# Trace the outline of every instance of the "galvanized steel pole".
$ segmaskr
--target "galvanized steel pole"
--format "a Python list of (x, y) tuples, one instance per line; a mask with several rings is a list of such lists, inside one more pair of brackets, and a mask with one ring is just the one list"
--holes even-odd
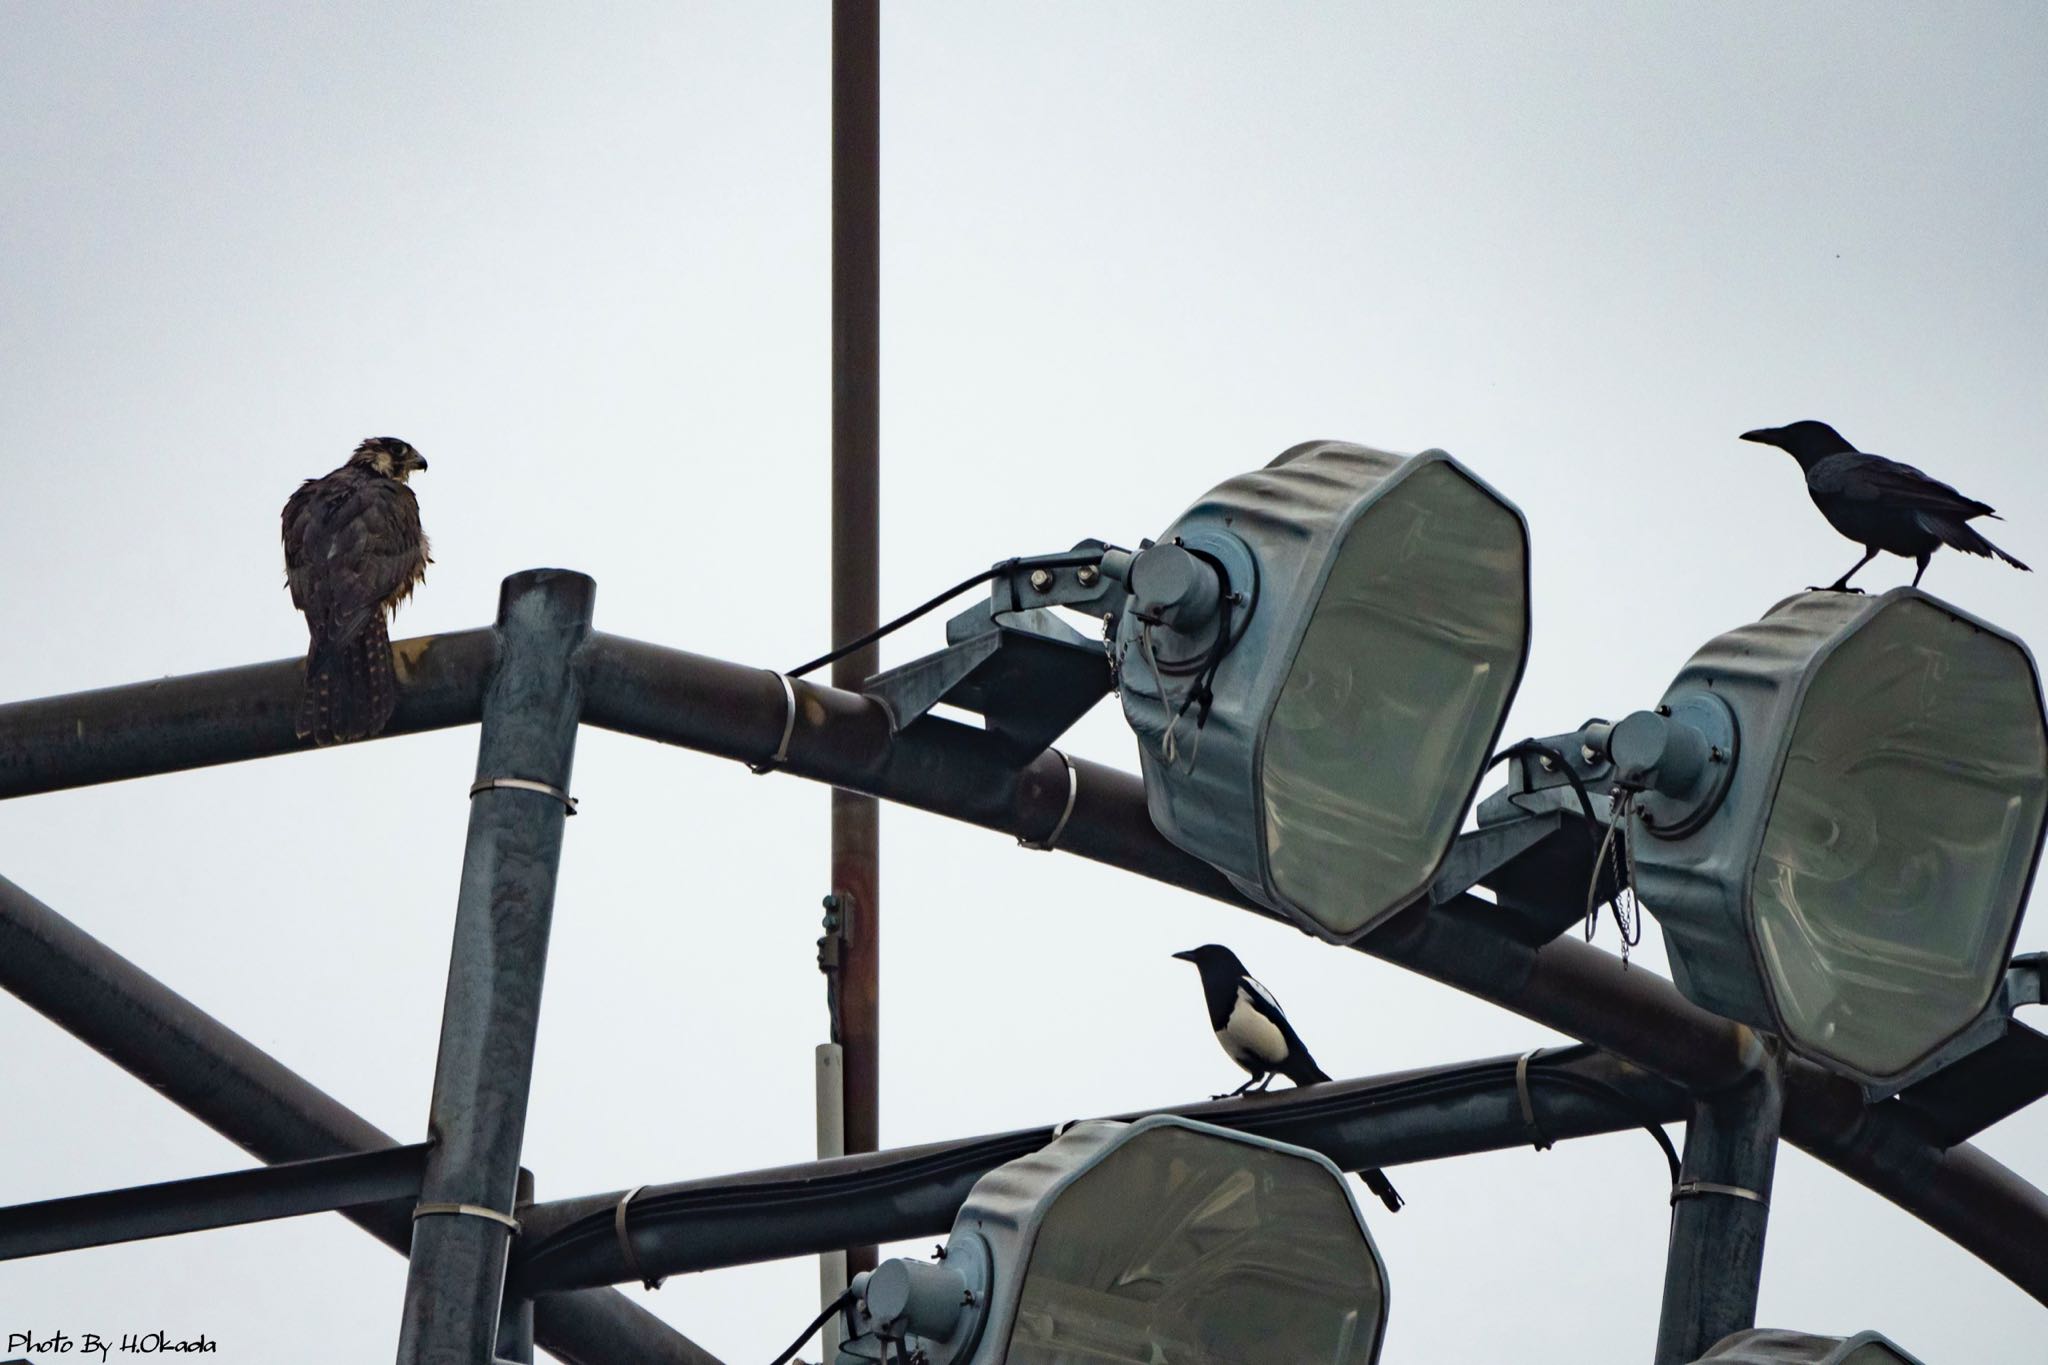
[[(833, 368), (832, 637), (835, 642), (857, 639), (878, 625), (879, 500), (879, 0), (834, 0), (832, 27), (832, 360)], [(831, 794), (831, 885), (842, 920), (839, 1041), (844, 1046), (844, 1134), (847, 1153), (876, 1151), (879, 1139), (879, 804), (874, 797), (836, 789)], [(852, 691), (878, 669), (879, 650), (869, 645), (833, 663), (834, 686)], [(874, 1247), (850, 1249), (849, 1272), (873, 1268)]]
[(499, 662), (484, 694), (478, 757), (428, 1129), (433, 1143), (417, 1207), (397, 1359), (401, 1365), (480, 1365), (494, 1358), (552, 910), (581, 701), (575, 654), (589, 633), (595, 584), (586, 576), (562, 570), (531, 570), (506, 579), (499, 599)]
[(1697, 1099), (1687, 1130), (1680, 1183), (1672, 1192), (1672, 1213), (1662, 1309), (1655, 1359), (1657, 1365), (1682, 1365), (1695, 1360), (1725, 1336), (1754, 1326), (1784, 1095), (1778, 1059), (1772, 1050), (1745, 1080), (1729, 1090)]

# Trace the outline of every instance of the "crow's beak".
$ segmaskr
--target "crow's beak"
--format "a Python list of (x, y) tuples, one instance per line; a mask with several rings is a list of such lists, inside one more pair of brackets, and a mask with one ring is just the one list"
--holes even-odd
[(1188, 961), (1192, 962), (1195, 961), (1195, 954), (1194, 950), (1184, 950), (1170, 955), (1175, 959)]
[(1774, 444), (1780, 429), (1772, 428), (1753, 429), (1742, 434), (1739, 439), (1750, 442), (1765, 444)]

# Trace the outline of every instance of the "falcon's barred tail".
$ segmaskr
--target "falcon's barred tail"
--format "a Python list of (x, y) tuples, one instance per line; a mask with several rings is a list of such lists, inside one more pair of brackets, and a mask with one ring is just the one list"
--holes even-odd
[(1957, 519), (1923, 514), (1918, 520), (1922, 528), (1952, 548), (1983, 557), (1995, 557), (2022, 571), (2031, 571), (2028, 566), (1992, 543), (1964, 521)]
[(1370, 1191), (1380, 1198), (1390, 1212), (1399, 1212), (1404, 1206), (1405, 1202), (1382, 1171), (1377, 1168), (1358, 1172)]
[(315, 639), (306, 659), (306, 683), (296, 725), (298, 735), (320, 745), (364, 739), (382, 732), (395, 708), (398, 691), (387, 625), (380, 613), (357, 635), (337, 642)]

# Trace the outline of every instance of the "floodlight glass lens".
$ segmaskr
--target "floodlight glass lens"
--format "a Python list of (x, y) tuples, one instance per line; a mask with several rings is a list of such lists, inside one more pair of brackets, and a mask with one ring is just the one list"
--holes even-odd
[(1794, 730), (1753, 878), (1751, 900), (1757, 940), (1782, 1023), (1795, 1042), (1874, 1076), (1902, 1073), (1959, 1032), (1983, 1009), (2000, 976), (2040, 834), (2048, 788), (2048, 750), (2033, 672), (2019, 648), (1919, 600), (1904, 599), (1870, 620), (1823, 661), (1812, 680)]
[(1434, 462), (1417, 470), (1360, 514), (1340, 547), (1266, 730), (1262, 767), (1266, 846), (1273, 885), (1287, 900), (1337, 933), (1351, 933), (1419, 894), (1454, 837), (1526, 652), (1526, 539), (1518, 516), (1451, 466)]
[(1075, 1180), (1048, 1211), (1034, 1243), (1007, 1354), (1008, 1365), (1101, 1365), (1107, 1363), (1194, 1365), (1365, 1365), (1373, 1359), (1383, 1314), (1384, 1280), (1339, 1177), (1307, 1159), (1182, 1129), (1161, 1127), (1128, 1140)]

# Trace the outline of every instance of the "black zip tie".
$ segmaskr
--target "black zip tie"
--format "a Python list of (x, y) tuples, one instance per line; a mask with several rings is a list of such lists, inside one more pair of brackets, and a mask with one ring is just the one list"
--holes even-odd
[(615, 1207), (614, 1227), (623, 1262), (632, 1277), (640, 1280), (645, 1289), (651, 1291), (658, 1290), (665, 1282), (666, 1276), (647, 1277), (631, 1243), (627, 1222), (629, 1206), (634, 1198), (647, 1187), (643, 1185), (633, 1188), (622, 1196)]
[(470, 789), (469, 794), (472, 799), (479, 794), (489, 790), (514, 790), (529, 791), (552, 797), (562, 803), (568, 815), (578, 814), (578, 800), (564, 791), (550, 784), (531, 779), (511, 777), (479, 778)]

